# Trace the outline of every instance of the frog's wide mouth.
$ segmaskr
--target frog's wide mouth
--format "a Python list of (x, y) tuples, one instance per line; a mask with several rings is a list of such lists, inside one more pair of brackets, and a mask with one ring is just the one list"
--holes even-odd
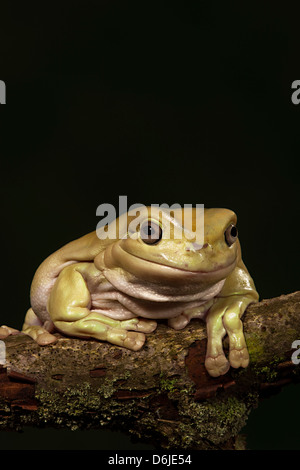
[(118, 244), (112, 244), (109, 250), (105, 250), (105, 261), (107, 261), (109, 265), (122, 268), (126, 271), (146, 280), (159, 282), (167, 279), (175, 281), (182, 282), (183, 279), (190, 282), (208, 282), (212, 281), (215, 282), (224, 279), (232, 272), (236, 265), (237, 259), (235, 258), (225, 265), (221, 265), (212, 270), (193, 270), (171, 266), (154, 261), (145, 259), (141, 257), (126, 251)]
[(127, 253), (136, 258), (143, 260), (144, 262), (148, 262), (162, 267), (167, 267), (171, 269), (183, 272), (198, 274), (209, 275), (209, 274), (218, 273), (225, 269), (232, 267), (236, 264), (236, 260), (227, 264), (228, 265), (222, 265), (218, 267), (215, 269), (207, 271), (203, 270), (194, 270), (172, 266), (171, 266), (151, 260), (151, 261), (136, 255), (126, 252)]

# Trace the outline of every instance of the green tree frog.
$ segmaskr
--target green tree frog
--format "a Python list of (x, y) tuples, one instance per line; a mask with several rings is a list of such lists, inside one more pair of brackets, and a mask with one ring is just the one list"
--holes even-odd
[[(230, 368), (247, 367), (249, 359), (241, 318), (248, 305), (258, 301), (258, 295), (251, 277), (241, 258), (241, 251), (236, 224), (238, 219), (232, 210), (217, 208), (204, 210), (204, 239), (202, 245), (192, 242), (182, 232), (182, 215), (179, 208), (169, 214), (169, 236), (164, 238), (165, 222), (160, 210), (154, 211), (151, 205), (151, 215), (148, 207), (136, 230), (128, 236), (131, 217), (125, 213), (117, 219), (116, 224), (118, 236), (100, 239), (95, 231), (69, 243), (52, 254), (40, 265), (34, 276), (31, 287), (31, 307), (27, 312), (22, 331), (43, 346), (56, 341), (55, 331), (76, 337), (96, 339), (136, 351), (143, 347), (147, 334), (154, 332), (158, 320), (167, 320), (169, 327), (179, 330), (184, 328), (194, 317), (206, 321), (207, 335), (206, 369), (211, 376), (215, 377), (225, 374)], [(229, 359), (225, 355), (223, 349), (223, 338), (227, 333), (229, 340)], [(15, 332), (4, 325), (0, 330), (1, 337)], [(193, 209), (185, 210), (184, 219), (193, 218)], [(110, 226), (102, 228), (109, 234)], [(174, 236), (181, 229), (181, 237)]]

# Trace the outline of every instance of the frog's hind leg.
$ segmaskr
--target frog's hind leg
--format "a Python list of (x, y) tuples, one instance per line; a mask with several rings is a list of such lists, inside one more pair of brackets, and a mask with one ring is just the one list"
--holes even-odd
[[(70, 336), (86, 338), (94, 338), (98, 340), (107, 341), (113, 344), (135, 350), (139, 350), (143, 345), (145, 341), (145, 334), (139, 331), (149, 332), (153, 330), (156, 325), (144, 322), (138, 319), (125, 320), (123, 321), (115, 320), (96, 311), (91, 310), (91, 296), (84, 278), (76, 265), (72, 265), (64, 269), (60, 274), (51, 292), (48, 307), (50, 314), (56, 328), (63, 333)], [(130, 329), (138, 331), (126, 331)], [(72, 289), (68, 288), (72, 285)]]
[(29, 336), (33, 339), (40, 345), (44, 345), (52, 343), (57, 341), (57, 338), (50, 333), (54, 331), (54, 326), (51, 321), (47, 321), (44, 323), (40, 320), (34, 312), (31, 307), (27, 312), (25, 318), (22, 330), (23, 333)]

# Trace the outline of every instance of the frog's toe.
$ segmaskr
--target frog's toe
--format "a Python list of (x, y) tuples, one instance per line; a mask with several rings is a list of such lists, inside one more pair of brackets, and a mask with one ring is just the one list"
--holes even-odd
[(48, 332), (44, 332), (42, 333), (37, 335), (35, 341), (41, 346), (47, 345), (53, 343), (57, 341), (57, 337), (56, 337)]
[(157, 327), (157, 323), (156, 321), (148, 320), (139, 320), (137, 324), (136, 325), (136, 330), (145, 333), (149, 333), (153, 332), (156, 328)]
[(134, 351), (140, 350), (143, 346), (145, 342), (146, 338), (144, 334), (142, 333), (132, 332), (128, 332), (125, 339), (124, 340), (123, 346)]
[(145, 333), (149, 333), (153, 332), (156, 328), (157, 326), (157, 322), (152, 320), (135, 318), (129, 320), (121, 321), (121, 327), (122, 329), (139, 331), (140, 332)]
[(29, 336), (41, 346), (44, 346), (51, 343), (56, 342), (58, 338), (41, 326), (37, 326), (33, 325), (33, 326), (24, 325), (23, 328), (23, 333)]
[(224, 354), (220, 354), (220, 355), (214, 357), (210, 356), (207, 357), (205, 361), (205, 366), (209, 374), (213, 377), (218, 377), (218, 376), (226, 374), (230, 367), (230, 365)]
[(0, 328), (0, 339), (4, 339), (9, 336), (12, 335), (20, 334), (20, 331), (16, 329), (9, 327), (5, 325), (2, 325)]
[(248, 366), (249, 362), (249, 356), (247, 348), (245, 347), (246, 348), (238, 349), (231, 349), (229, 354), (229, 358), (230, 364), (233, 368), (237, 368), (242, 367), (244, 368)]
[(189, 322), (189, 320), (187, 316), (183, 314), (180, 314), (179, 316), (172, 318), (171, 317), (168, 321), (168, 326), (176, 330), (180, 330), (184, 328)]

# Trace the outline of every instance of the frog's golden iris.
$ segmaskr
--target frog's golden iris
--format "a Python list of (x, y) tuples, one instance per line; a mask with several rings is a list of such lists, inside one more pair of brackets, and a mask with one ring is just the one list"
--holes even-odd
[(237, 228), (235, 225), (231, 224), (227, 227), (227, 228), (224, 234), (227, 245), (230, 246), (237, 240), (238, 234)]
[(140, 232), (141, 239), (142, 239), (144, 243), (151, 245), (156, 244), (162, 239), (163, 231), (159, 224), (155, 222), (150, 219), (145, 222), (141, 225)]

